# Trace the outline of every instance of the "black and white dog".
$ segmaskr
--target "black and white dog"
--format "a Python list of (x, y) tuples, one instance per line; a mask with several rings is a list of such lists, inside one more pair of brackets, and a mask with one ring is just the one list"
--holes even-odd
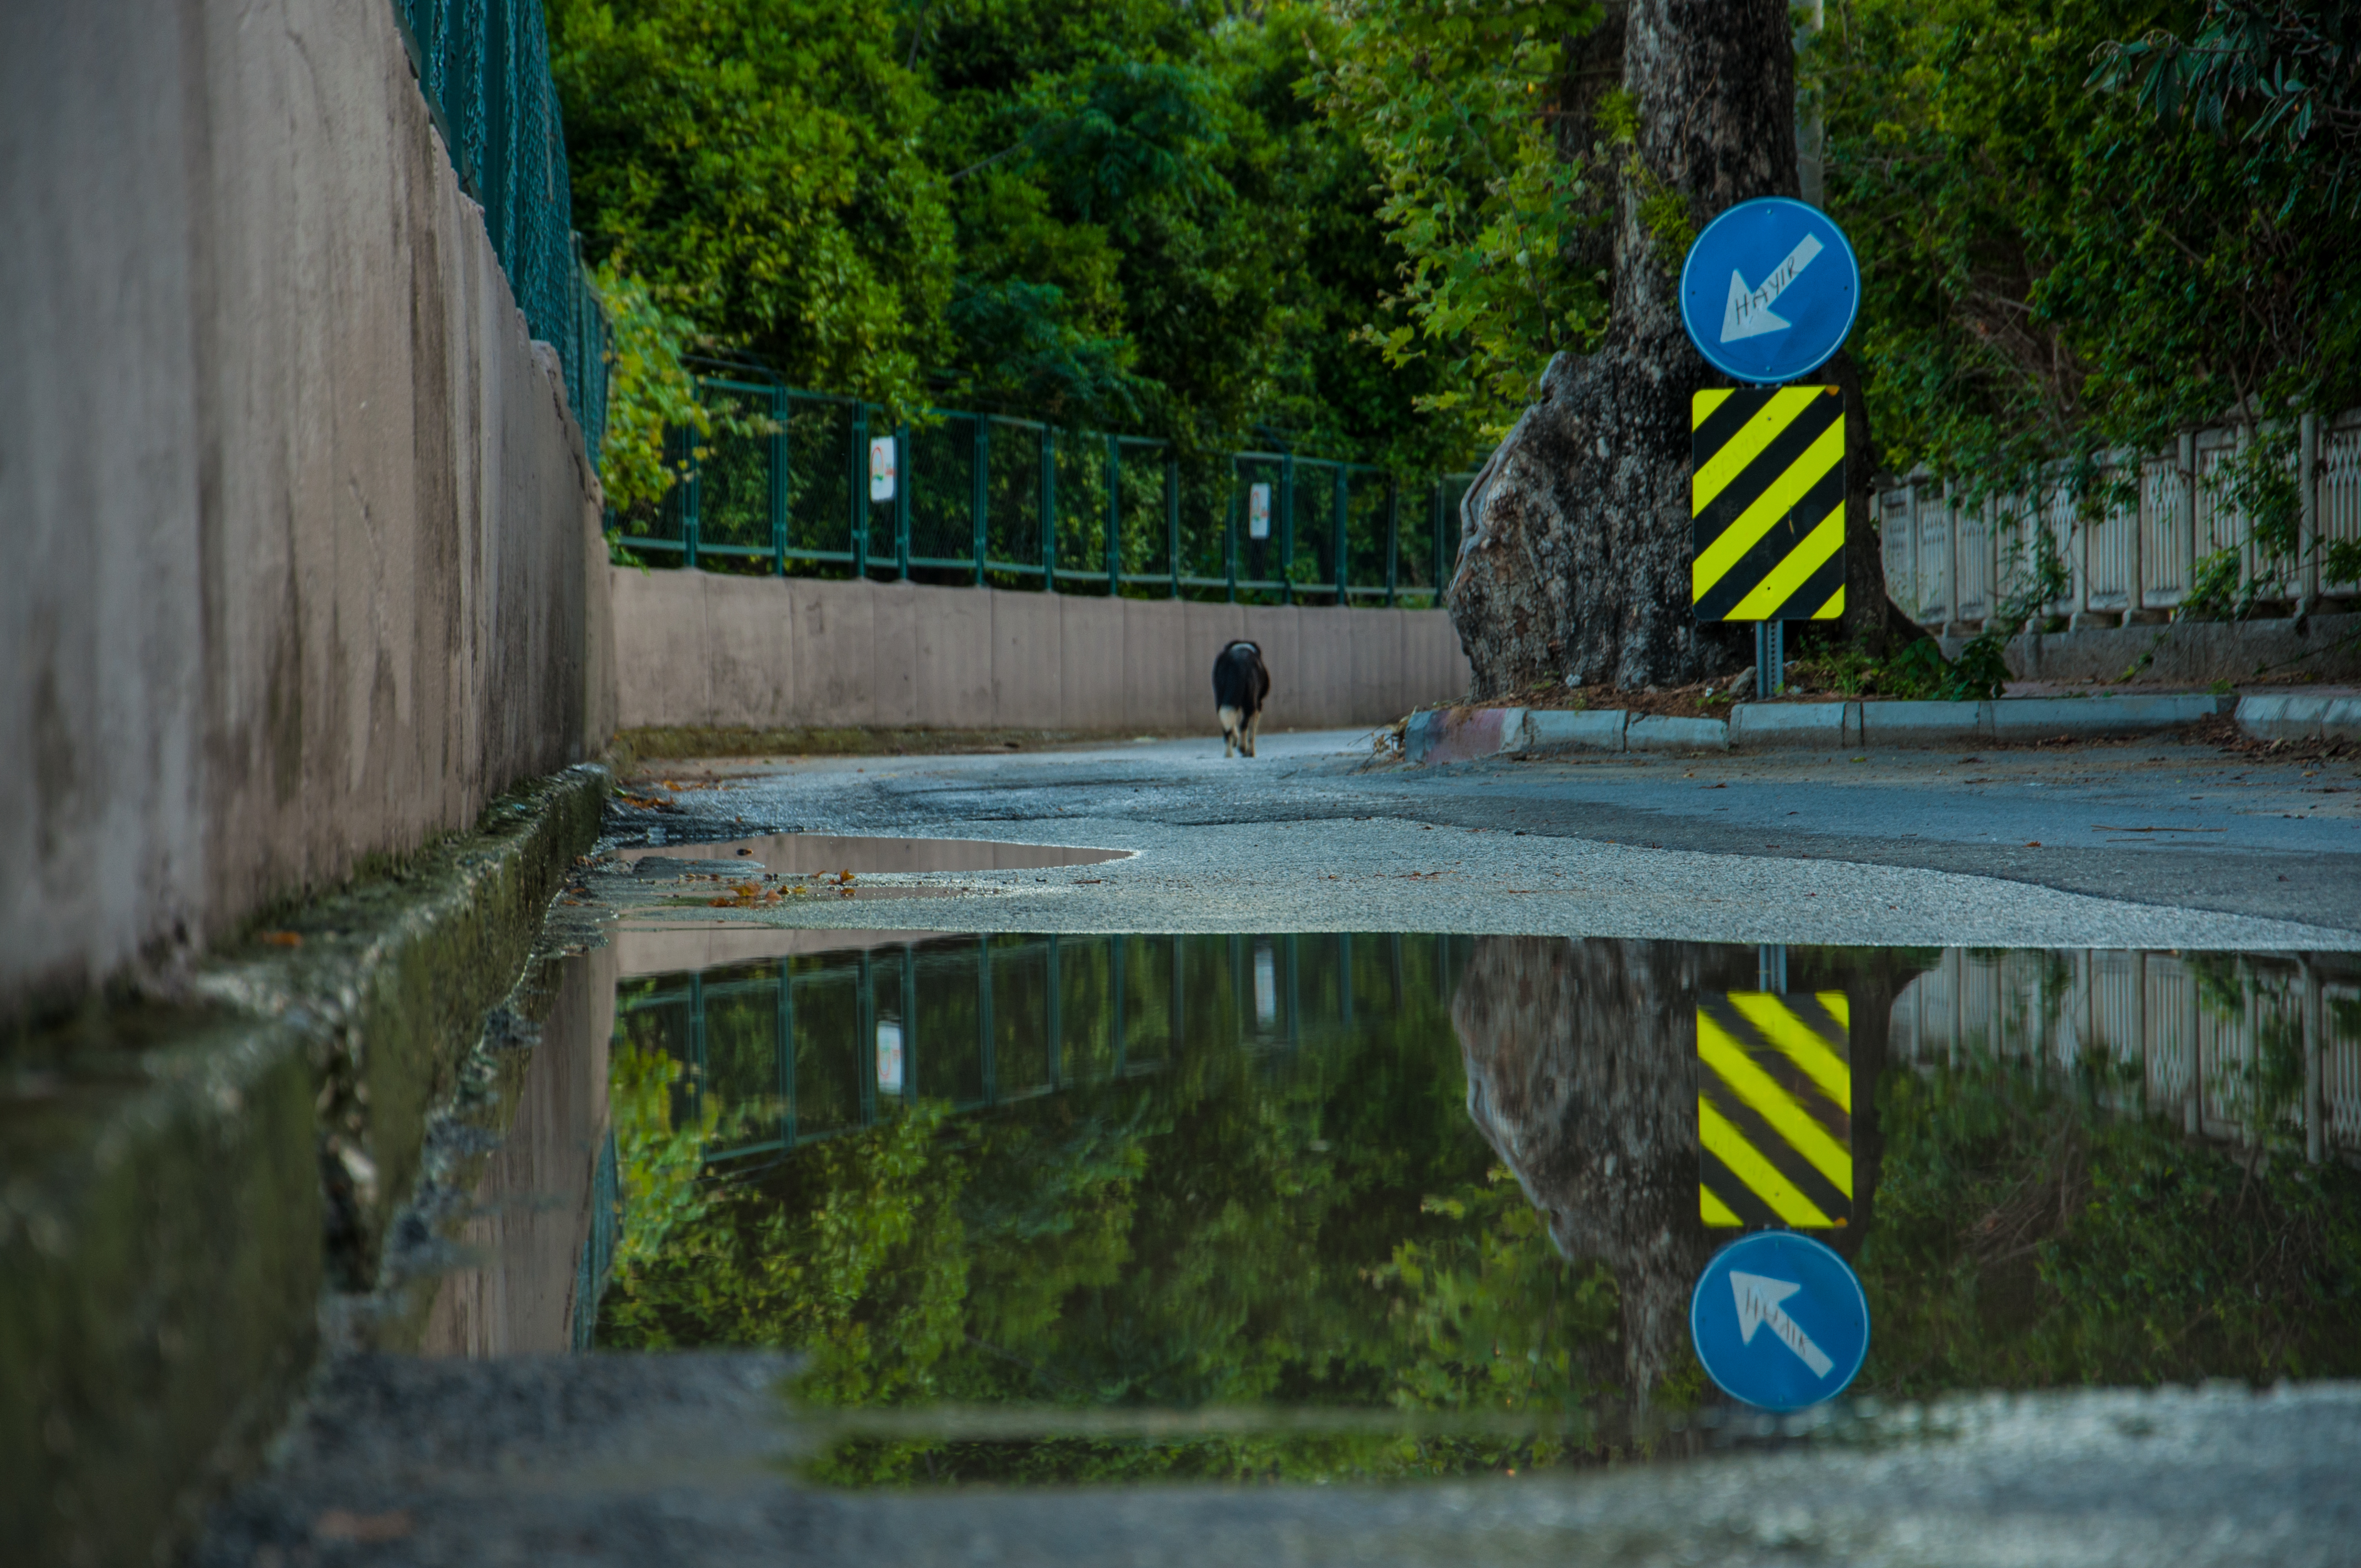
[(1228, 643), (1218, 655), (1212, 674), (1218, 719), (1224, 734), (1225, 758), (1240, 752), (1253, 758), (1259, 717), (1270, 688), (1270, 679), (1257, 643), (1242, 640)]

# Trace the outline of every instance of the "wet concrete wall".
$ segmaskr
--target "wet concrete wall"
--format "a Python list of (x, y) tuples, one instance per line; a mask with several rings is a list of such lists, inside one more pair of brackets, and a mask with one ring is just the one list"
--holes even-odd
[(616, 568), (611, 576), (620, 726), (1033, 728), (1093, 730), (1194, 730), (1213, 725), (1210, 667), (1224, 641), (1245, 636), (1260, 643), (1274, 681), (1267, 726), (1298, 729), (1391, 722), (1416, 706), (1465, 696), (1469, 669), (1445, 611), (1249, 606), (1126, 599), (918, 585), (745, 577)]
[(168, 964), (269, 900), (337, 880), (362, 860), (465, 823), (509, 783), (562, 766), (604, 738), (596, 598), (605, 581), (594, 481), (550, 354), (533, 345), (474, 205), (458, 188), (385, 5), (276, 0), (233, 7), (133, 0), (123, 5), (0, 6), (0, 618), (13, 667), (0, 692), (0, 1016), (42, 996), (65, 997), (134, 963)]

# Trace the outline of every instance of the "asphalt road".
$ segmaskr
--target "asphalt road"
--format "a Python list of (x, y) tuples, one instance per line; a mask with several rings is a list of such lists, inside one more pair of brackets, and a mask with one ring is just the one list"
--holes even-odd
[(1224, 761), (1213, 739), (1016, 755), (657, 765), (673, 783), (719, 782), (676, 792), (677, 812), (620, 814), (626, 836), (655, 827), (675, 842), (793, 828), (806, 832), (1005, 839), (1134, 850), (1136, 857), (1100, 870), (950, 879), (978, 896), (952, 906), (880, 902), (747, 917), (767, 923), (1042, 930), (1320, 929), (1527, 932), (1763, 941), (2342, 948), (2361, 948), (2361, 760), (2270, 761), (2176, 741), (1825, 757), (1720, 754), (1479, 762), (1422, 770), (1372, 760), (1366, 736), (1332, 732), (1267, 737), (1261, 758)]

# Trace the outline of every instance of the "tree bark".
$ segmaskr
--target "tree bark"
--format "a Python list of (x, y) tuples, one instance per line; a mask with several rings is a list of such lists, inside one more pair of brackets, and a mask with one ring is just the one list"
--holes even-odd
[[(1597, 354), (1555, 356), (1543, 374), (1538, 398), (1480, 472), (1462, 506), (1462, 543), (1447, 600), (1473, 669), (1479, 701), (1550, 679), (1626, 687), (1683, 684), (1732, 670), (1752, 660), (1748, 627), (1697, 624), (1690, 609), (1689, 404), (1696, 390), (1729, 382), (1707, 367), (1680, 325), (1676, 296), (1681, 242), (1658, 236), (1642, 218), (1652, 190), (1676, 195), (1696, 228), (1741, 200), (1797, 193), (1791, 26), (1786, 0), (1632, 0), (1623, 14), (1622, 81), (1639, 113), (1635, 157), (1645, 175), (1623, 180), (1615, 224), (1611, 324)], [(1867, 513), (1865, 450), (1849, 473), (1848, 604), (1883, 623), (1883, 573), (1864, 578), (1857, 538), (1875, 555)]]

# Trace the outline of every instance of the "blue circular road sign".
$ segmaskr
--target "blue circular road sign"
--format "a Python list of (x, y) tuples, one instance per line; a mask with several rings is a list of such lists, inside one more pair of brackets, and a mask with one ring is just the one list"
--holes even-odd
[(1724, 1249), (1706, 1268), (1693, 1294), (1690, 1315), (1694, 1346), (1708, 1374), (1735, 1399), (1774, 1411), (1795, 1411), (1834, 1398), (1847, 1387), (1861, 1367), (1871, 1334), (1867, 1304), (1856, 1275), (1837, 1253), (1816, 1240), (1790, 1232), (1753, 1234)]
[(1841, 346), (1858, 313), (1861, 288), (1858, 262), (1842, 231), (1821, 211), (1792, 198), (1766, 197), (1738, 203), (1716, 217), (1694, 241), (1685, 263), (1680, 286), (1682, 321), (1701, 353), (1715, 368), (1742, 383), (1770, 384), (1792, 380), (1817, 369)]

